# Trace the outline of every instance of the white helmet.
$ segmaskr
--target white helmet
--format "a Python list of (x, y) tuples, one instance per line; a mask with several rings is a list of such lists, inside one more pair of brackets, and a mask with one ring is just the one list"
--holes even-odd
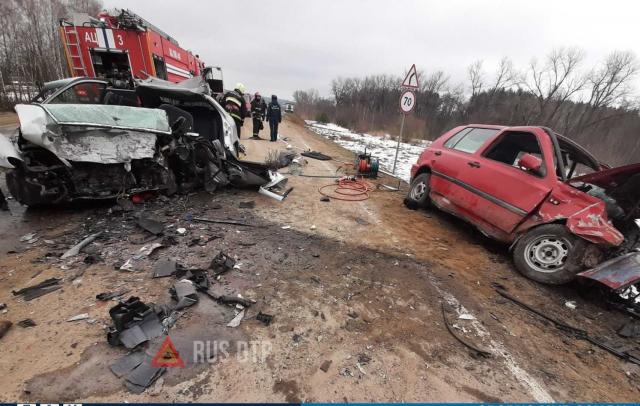
[(238, 90), (243, 93), (245, 92), (245, 86), (241, 83), (237, 83), (235, 87), (236, 90)]

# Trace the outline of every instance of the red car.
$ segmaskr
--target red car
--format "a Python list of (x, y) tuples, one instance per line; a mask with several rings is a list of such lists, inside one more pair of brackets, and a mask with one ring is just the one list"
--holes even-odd
[(431, 204), (471, 223), (486, 235), (509, 244), (516, 268), (527, 277), (543, 283), (558, 284), (569, 282), (580, 272), (593, 267), (609, 257), (635, 252), (638, 266), (625, 275), (616, 275), (627, 285), (640, 279), (640, 253), (637, 253), (640, 230), (634, 220), (640, 215), (640, 163), (612, 169), (602, 164), (580, 145), (544, 127), (509, 127), (493, 125), (468, 125), (454, 128), (432, 143), (421, 155), (411, 170), (411, 187), (404, 203), (410, 208), (426, 207)]

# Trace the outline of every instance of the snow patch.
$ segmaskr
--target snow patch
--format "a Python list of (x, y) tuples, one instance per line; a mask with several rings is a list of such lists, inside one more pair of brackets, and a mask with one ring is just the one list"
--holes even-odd
[[(392, 171), (396, 152), (397, 140), (393, 139), (389, 134), (382, 137), (363, 133), (356, 133), (334, 124), (324, 124), (314, 121), (306, 120), (307, 128), (315, 133), (330, 139), (348, 150), (358, 153), (364, 152), (365, 148), (374, 157), (378, 158), (382, 169), (388, 172)], [(429, 141), (423, 141), (418, 145), (401, 142), (397, 160), (396, 174), (402, 179), (406, 181), (410, 181), (410, 171), (412, 164), (416, 163), (419, 156), (427, 146), (432, 143)]]

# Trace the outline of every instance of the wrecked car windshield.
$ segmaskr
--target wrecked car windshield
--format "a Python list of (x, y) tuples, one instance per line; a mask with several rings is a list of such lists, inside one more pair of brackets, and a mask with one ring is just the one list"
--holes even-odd
[(166, 133), (170, 133), (170, 129), (166, 113), (162, 110), (112, 105), (57, 104), (42, 106), (59, 124), (66, 124), (89, 125), (123, 128), (128, 128), (145, 130)]

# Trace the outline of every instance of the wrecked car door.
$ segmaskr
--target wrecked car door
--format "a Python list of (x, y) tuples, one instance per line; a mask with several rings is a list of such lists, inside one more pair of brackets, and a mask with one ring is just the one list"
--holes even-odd
[[(554, 172), (547, 168), (548, 154), (544, 154), (539, 136), (530, 131), (505, 131), (480, 152), (480, 156), (474, 158), (476, 165), (469, 166), (470, 169), (461, 173), (460, 179), (472, 192), (469, 199), (463, 202), (465, 209), (472, 212), (491, 229), (492, 236), (507, 240), (507, 235), (527, 216), (534, 211), (551, 191), (552, 185), (548, 178), (550, 172), (552, 177)], [(526, 153), (542, 161), (540, 171), (525, 170), (519, 163)]]
[(432, 170), (432, 176), (430, 181), (432, 201), (444, 210), (470, 220), (475, 219), (473, 213), (459, 212), (469, 205), (464, 203), (473, 197), (472, 193), (461, 180), (462, 174), (470, 169), (467, 163), (475, 161), (475, 153), (486, 141), (494, 136), (499, 130), (486, 128), (466, 127), (454, 134), (439, 148), (433, 150), (434, 157), (431, 164)]

